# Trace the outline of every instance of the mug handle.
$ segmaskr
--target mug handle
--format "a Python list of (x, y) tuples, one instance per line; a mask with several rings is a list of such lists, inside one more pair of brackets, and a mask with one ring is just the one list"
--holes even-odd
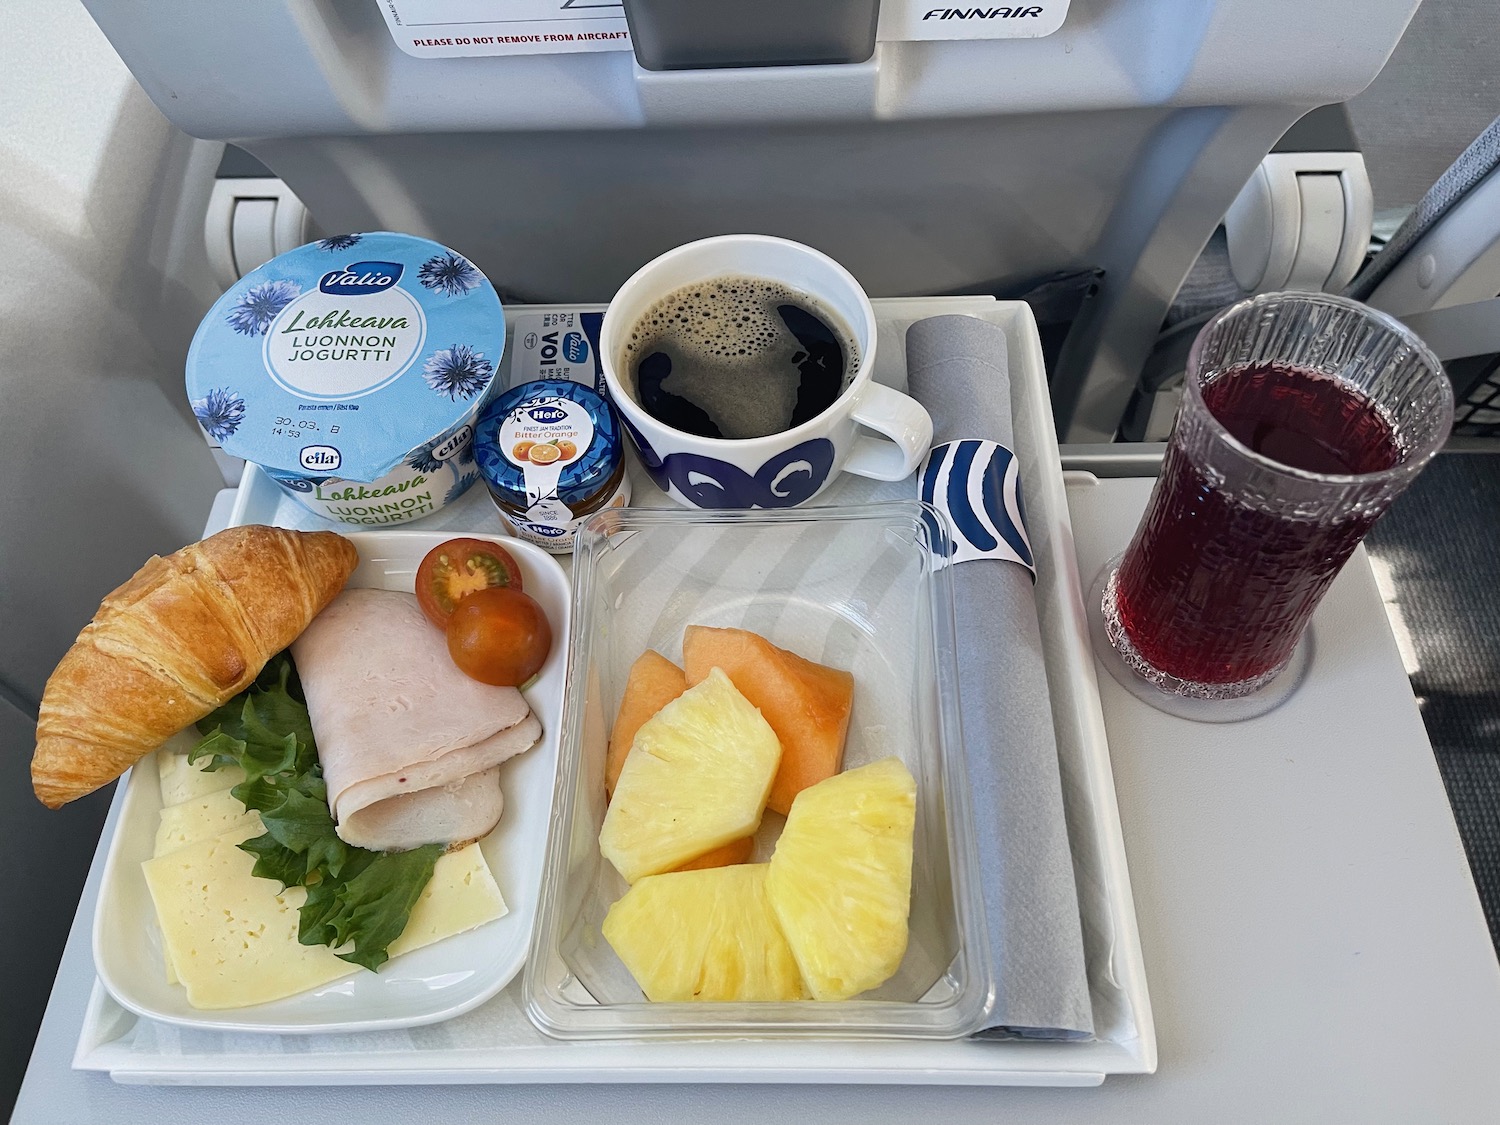
[(849, 415), (856, 422), (883, 435), (884, 439), (861, 434), (856, 439), (842, 470), (861, 476), (887, 481), (901, 480), (913, 473), (930, 448), (933, 429), (932, 419), (926, 409), (910, 396), (886, 386), (871, 382)]

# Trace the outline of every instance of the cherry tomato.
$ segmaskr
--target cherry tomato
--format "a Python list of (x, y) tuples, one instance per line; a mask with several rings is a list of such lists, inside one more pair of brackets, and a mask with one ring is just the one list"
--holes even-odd
[(458, 538), (441, 543), (425, 556), (416, 573), (415, 591), (419, 604), (427, 618), (438, 628), (444, 629), (457, 604), (465, 597), (489, 588), (523, 588), (520, 570), (512, 556), (502, 547), (487, 541), (468, 538)]
[(552, 647), (552, 630), (545, 613), (535, 599), (515, 588), (497, 586), (469, 594), (459, 602), (448, 622), (446, 633), (449, 653), (461, 671), (480, 682), (503, 686), (521, 686), (539, 671)]

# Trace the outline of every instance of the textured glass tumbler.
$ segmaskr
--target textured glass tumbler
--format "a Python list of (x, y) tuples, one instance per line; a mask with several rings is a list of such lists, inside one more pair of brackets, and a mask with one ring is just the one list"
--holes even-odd
[(1286, 667), (1315, 608), (1356, 545), (1444, 442), (1452, 422), (1453, 398), (1448, 378), (1428, 348), (1397, 321), (1356, 302), (1328, 294), (1264, 294), (1228, 308), (1203, 328), (1189, 355), (1182, 404), (1147, 512), (1131, 543), (1103, 587), (1102, 613), (1107, 637), (1127, 667), (1164, 692), (1199, 699), (1236, 699), (1262, 690)]

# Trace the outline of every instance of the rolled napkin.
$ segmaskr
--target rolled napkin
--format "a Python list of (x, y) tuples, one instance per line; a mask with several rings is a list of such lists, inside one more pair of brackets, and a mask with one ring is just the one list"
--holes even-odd
[[(988, 1038), (1087, 1038), (1094, 1032), (1082, 940), (1082, 929), (1062, 797), (1054, 728), (1025, 534), (1011, 535), (998, 484), (1013, 460), (988, 444), (941, 449), (941, 443), (977, 439), (1009, 449), (1014, 443), (1005, 333), (996, 325), (963, 315), (939, 316), (913, 323), (906, 334), (908, 390), (931, 414), (934, 423), (932, 477), (944, 480), (940, 493), (969, 510), (952, 513), (956, 524), (976, 529), (960, 540), (976, 540), (992, 557), (972, 557), (976, 543), (967, 541), (953, 564), (961, 712), (997, 996), (989, 1027), (978, 1036)], [(967, 479), (978, 482), (968, 490), (951, 491), (947, 484), (959, 469), (974, 465)], [(985, 473), (981, 460), (992, 458), (992, 472)], [(976, 517), (975, 509), (988, 510), (986, 519)]]

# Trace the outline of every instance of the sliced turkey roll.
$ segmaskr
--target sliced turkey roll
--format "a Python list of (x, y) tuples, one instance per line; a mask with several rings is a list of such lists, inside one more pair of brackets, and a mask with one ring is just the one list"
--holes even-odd
[(498, 823), (502, 810), (498, 765), (536, 744), (542, 728), (517, 689), (486, 685), (466, 677), (451, 661), (443, 634), (429, 623), (411, 594), (369, 589), (349, 589), (340, 594), (293, 643), (292, 653), (306, 698), (332, 811), (340, 837), (353, 845), (381, 851), (403, 850), (429, 843), (450, 843), (483, 837)]

